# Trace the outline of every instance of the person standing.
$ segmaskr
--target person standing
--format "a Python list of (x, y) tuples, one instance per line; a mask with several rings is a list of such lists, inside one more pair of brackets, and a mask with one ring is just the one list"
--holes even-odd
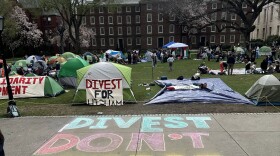
[(4, 147), (4, 139), (5, 141), (4, 136), (1, 131), (0, 129), (0, 156), (5, 156)]
[(255, 51), (256, 53), (256, 57), (258, 60), (259, 56), (259, 48), (260, 50), (259, 46), (257, 46)]
[(173, 67), (174, 57), (171, 55), (170, 54), (167, 60), (168, 64), (169, 62), (169, 68), (171, 72), (173, 69)]
[(232, 75), (235, 62), (235, 57), (231, 54), (229, 54), (229, 56), (227, 60), (228, 68), (228, 75)]

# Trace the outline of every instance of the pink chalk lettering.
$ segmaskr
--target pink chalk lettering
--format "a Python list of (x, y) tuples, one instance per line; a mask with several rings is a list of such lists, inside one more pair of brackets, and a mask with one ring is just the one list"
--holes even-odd
[[(119, 147), (122, 143), (123, 142), (123, 138), (120, 136), (116, 134), (110, 133), (98, 133), (100, 134), (95, 134), (85, 138), (78, 143), (77, 148), (78, 150), (86, 152), (108, 152), (113, 151)], [(101, 138), (105, 138), (110, 139), (110, 143), (106, 146), (91, 146), (90, 143), (96, 139), (100, 139)]]
[[(55, 136), (46, 143), (39, 149), (33, 154), (35, 155), (39, 155), (52, 154), (61, 152), (66, 151), (72, 148), (79, 142), (79, 138), (76, 136), (69, 134), (58, 134)], [(67, 142), (68, 143), (61, 144), (61, 140), (66, 140)], [(59, 143), (56, 147), (55, 145), (60, 139), (60, 145)]]
[[(165, 147), (164, 134), (162, 133), (132, 133), (131, 141), (130, 142), (127, 148), (127, 151), (137, 151), (135, 150), (141, 151), (142, 146), (143, 142), (144, 141), (148, 146), (151, 150), (156, 151), (165, 151)], [(138, 141), (139, 138), (139, 143)]]
[(193, 147), (196, 148), (204, 148), (203, 142), (201, 137), (202, 135), (207, 136), (209, 136), (209, 133), (183, 133), (184, 136), (187, 136), (191, 138), (192, 139)]

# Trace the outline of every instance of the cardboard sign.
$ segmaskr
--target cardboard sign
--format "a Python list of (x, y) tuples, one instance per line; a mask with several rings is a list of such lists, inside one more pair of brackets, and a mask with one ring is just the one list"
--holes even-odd
[[(13, 95), (14, 98), (18, 98), (37, 97), (43, 97), (44, 95), (45, 78), (44, 76), (30, 77), (26, 77), (18, 76), (16, 77), (10, 77), (9, 79)], [(6, 78), (0, 78), (0, 99), (8, 99), (8, 92), (7, 87)]]
[(104, 105), (108, 106), (123, 105), (123, 91), (122, 80), (121, 78), (117, 78), (115, 79), (104, 79), (100, 80), (90, 79), (85, 79), (86, 83), (86, 94), (87, 104), (92, 105)]

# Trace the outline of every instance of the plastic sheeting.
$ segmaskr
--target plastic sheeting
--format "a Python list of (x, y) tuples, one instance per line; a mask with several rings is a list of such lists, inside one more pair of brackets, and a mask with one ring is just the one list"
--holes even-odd
[(187, 79), (181, 80), (171, 79), (173, 80), (158, 80), (154, 81), (159, 85), (162, 86), (171, 85), (173, 86), (178, 85), (176, 86), (190, 85), (194, 83), (207, 83), (207, 90), (199, 89), (180, 90), (170, 91), (166, 90), (165, 87), (149, 101), (145, 104), (154, 104), (177, 103), (192, 103), (190, 102), (199, 103), (203, 103), (216, 104), (220, 103), (227, 104), (253, 104), (251, 101), (233, 90), (228, 86), (219, 78), (208, 78), (204, 79), (196, 80), (195, 81)]

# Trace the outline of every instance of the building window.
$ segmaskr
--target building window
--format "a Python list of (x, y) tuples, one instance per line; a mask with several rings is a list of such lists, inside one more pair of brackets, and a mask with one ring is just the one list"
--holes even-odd
[(131, 16), (129, 15), (127, 16), (126, 17), (126, 22), (127, 24), (131, 24)]
[(92, 38), (91, 40), (91, 44), (92, 46), (96, 46), (96, 38)]
[(240, 38), (240, 43), (244, 43), (244, 37), (241, 33)]
[(105, 31), (104, 27), (100, 27), (100, 35), (105, 35)]
[(174, 24), (170, 24), (169, 27), (169, 31), (170, 33), (174, 33), (175, 32), (175, 28)]
[(104, 24), (104, 18), (105, 17), (101, 16), (99, 18), (99, 24)]
[(109, 38), (109, 44), (110, 46), (114, 46), (114, 38)]
[(163, 8), (162, 4), (158, 4), (158, 10), (163, 10)]
[(96, 28), (94, 27), (92, 27), (92, 30), (95, 35), (96, 33)]
[(132, 45), (132, 38), (127, 38), (127, 45)]
[(192, 36), (191, 39), (192, 44), (196, 44), (196, 36)]
[(272, 7), (271, 5), (271, 14), (270, 18), (271, 22), (273, 19), (274, 13), (273, 15), (274, 9), (273, 5)]
[[(230, 29), (231, 32), (235, 32), (235, 29), (233, 28)], [(230, 25), (233, 26), (233, 24)]]
[(90, 8), (90, 13), (94, 13), (95, 12), (95, 8)]
[(210, 38), (210, 43), (215, 43), (215, 35), (211, 35)]
[(112, 8), (110, 7), (107, 8), (108, 12), (108, 13), (112, 13)]
[(170, 36), (169, 38), (169, 42), (174, 41), (174, 36)]
[(121, 13), (122, 11), (122, 7), (117, 7), (117, 13)]
[(117, 16), (117, 24), (122, 24), (122, 16)]
[(136, 34), (140, 34), (141, 32), (141, 27), (140, 26), (136, 26)]
[(152, 45), (152, 37), (147, 37), (147, 45)]
[(108, 22), (109, 24), (113, 24), (113, 16), (108, 16)]
[(175, 21), (175, 15), (170, 15), (169, 18), (170, 21)]
[(163, 25), (158, 25), (158, 33), (163, 33)]
[(136, 15), (135, 17), (136, 23), (140, 23), (140, 15)]
[(243, 2), (242, 4), (242, 8), (247, 8), (247, 4)]
[(147, 10), (152, 10), (152, 4), (147, 4)]
[(226, 25), (227, 24), (221, 24), (221, 27), (222, 31), (220, 32), (226, 32), (226, 27), (225, 29)]
[(267, 14), (266, 16), (267, 12), (265, 8), (264, 11), (264, 20), (263, 20), (265, 24), (266, 20), (266, 18)]
[(280, 26), (278, 24), (277, 28), (277, 32), (276, 30), (277, 34), (275, 34), (279, 36), (280, 34)]
[(231, 16), (231, 20), (236, 20), (236, 14), (232, 13)]
[(216, 32), (216, 27), (217, 26), (213, 25), (211, 27), (211, 32)]
[(122, 35), (123, 34), (122, 27), (118, 27), (118, 35)]
[(230, 43), (235, 43), (235, 35), (230, 35)]
[(158, 22), (163, 22), (163, 15), (164, 14), (160, 13), (158, 15)]
[(114, 28), (113, 27), (109, 27), (109, 35), (114, 35)]
[(147, 15), (147, 22), (152, 22), (152, 15), (153, 14), (149, 13)]
[(217, 9), (217, 3), (212, 3), (212, 9)]
[(82, 17), (82, 25), (86, 25), (86, 17)]
[(101, 46), (105, 46), (105, 38), (101, 38)]
[(131, 27), (127, 27), (127, 35), (131, 35)]
[(91, 25), (94, 25), (95, 23), (95, 18), (96, 17), (92, 16), (91, 15), (90, 20)]
[(126, 6), (126, 12), (131, 12), (131, 7), (130, 6)]
[(152, 25), (147, 25), (147, 34), (152, 34)]
[(217, 14), (216, 13), (212, 13), (211, 16), (211, 21), (216, 21)]
[(263, 28), (262, 37), (263, 41), (265, 38), (265, 30), (266, 32), (265, 28)]
[(220, 38), (220, 43), (225, 43), (225, 35), (221, 35)]
[(226, 20), (227, 18), (227, 13), (226, 12), (222, 12), (221, 17), (222, 20)]
[(138, 37), (136, 39), (136, 45), (141, 45), (141, 39), (142, 38)]
[(103, 7), (99, 7), (99, 13), (103, 13), (104, 12), (104, 8)]
[(259, 36), (259, 29), (257, 29), (257, 39)]
[(202, 29), (201, 28), (201, 32), (206, 32), (206, 27)]
[(269, 36), (273, 35), (272, 34), (272, 27), (269, 27)]
[(140, 12), (140, 6), (135, 6), (135, 12)]

